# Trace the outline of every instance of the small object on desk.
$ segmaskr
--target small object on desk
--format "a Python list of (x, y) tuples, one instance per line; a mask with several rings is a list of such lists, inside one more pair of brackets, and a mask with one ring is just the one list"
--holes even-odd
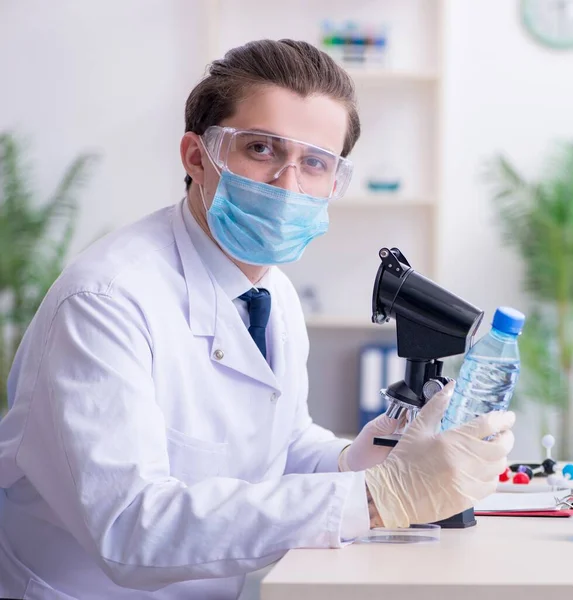
[(559, 474), (553, 474), (548, 476), (547, 481), (547, 485), (554, 487), (564, 488), (568, 487), (569, 481)]
[(562, 474), (565, 479), (573, 479), (573, 464), (569, 463), (564, 466), (562, 470)]
[(555, 499), (556, 501), (557, 506), (562, 509), (571, 510), (573, 509), (573, 494), (569, 493), (564, 497), (560, 499), (556, 497)]
[(541, 465), (543, 469), (544, 474), (548, 475), (553, 474), (556, 472), (557, 462), (552, 459), (548, 457), (543, 461)]
[(510, 468), (508, 467), (507, 467), (504, 472), (499, 475), (499, 481), (502, 482), (506, 482), (510, 481), (512, 476), (512, 472)]
[[(534, 474), (534, 470), (529, 467), (530, 466), (523, 465), (519, 465), (517, 469), (517, 473), (525, 473), (528, 477), (530, 481), (533, 478)], [(538, 467), (537, 466), (536, 471), (540, 468)]]
[[(530, 480), (537, 475), (545, 476), (546, 475), (551, 475), (555, 473), (557, 465), (556, 461), (551, 458), (551, 450), (555, 443), (555, 438), (549, 434), (543, 437), (541, 442), (546, 450), (546, 457), (542, 463), (511, 464), (510, 469), (515, 473), (526, 473)], [(515, 479), (513, 483), (518, 483)]]
[(440, 539), (441, 526), (434, 524), (414, 524), (406, 528), (387, 529), (387, 528), (373, 528), (368, 535), (357, 540), (363, 543), (387, 543), (400, 544), (438, 542)]
[(541, 442), (543, 447), (546, 449), (546, 458), (541, 464), (543, 468), (546, 475), (554, 474), (557, 465), (556, 461), (552, 459), (552, 449), (555, 444), (555, 439), (553, 435), (548, 434), (543, 437)]
[(549, 458), (544, 460), (542, 464), (528, 464), (512, 465), (512, 470), (513, 470), (519, 473), (527, 473), (530, 479), (537, 475), (550, 475), (555, 473), (557, 463), (553, 460)]
[(553, 435), (549, 434), (548, 434), (543, 437), (541, 442), (543, 447), (546, 449), (546, 458), (548, 459), (552, 459), (551, 452), (552, 449), (555, 444), (555, 439)]
[(530, 479), (527, 473), (521, 472), (519, 472), (514, 475), (513, 479), (513, 483), (516, 484), (529, 484), (530, 480)]

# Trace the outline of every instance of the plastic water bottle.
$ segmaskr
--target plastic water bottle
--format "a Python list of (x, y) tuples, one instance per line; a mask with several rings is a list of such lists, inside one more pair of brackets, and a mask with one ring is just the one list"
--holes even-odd
[(517, 340), (526, 318), (521, 312), (509, 307), (501, 307), (496, 310), (490, 331), (476, 343), (467, 353), (459, 373), (452, 398), (442, 422), (442, 429), (445, 430), (468, 421), (477, 416), (495, 410), (507, 410), (519, 376), (520, 368), (520, 358)]

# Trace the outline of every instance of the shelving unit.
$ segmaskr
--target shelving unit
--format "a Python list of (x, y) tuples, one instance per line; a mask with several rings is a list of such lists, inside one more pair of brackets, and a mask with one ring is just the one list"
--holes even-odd
[(392, 84), (397, 82), (402, 83), (408, 82), (411, 83), (437, 83), (440, 78), (438, 73), (429, 71), (418, 71), (396, 70), (380, 68), (358, 67), (346, 68), (345, 70), (350, 74), (357, 85), (365, 84), (376, 85)]
[(412, 197), (403, 195), (398, 193), (382, 193), (378, 194), (365, 192), (363, 195), (351, 196), (346, 196), (337, 201), (332, 203), (330, 207), (330, 212), (342, 209), (351, 210), (353, 209), (366, 208), (370, 210), (378, 210), (399, 209), (400, 207), (423, 206), (431, 206), (435, 203), (435, 199), (429, 196)]
[[(390, 27), (389, 62), (385, 68), (365, 66), (345, 67), (355, 82), (362, 125), (362, 135), (350, 157), (356, 166), (353, 180), (345, 198), (331, 204), (329, 232), (310, 244), (301, 260), (283, 268), (299, 291), (312, 285), (323, 311), (306, 317), (311, 346), (309, 368), (311, 413), (317, 422), (338, 432), (354, 432), (357, 425), (356, 401), (349, 402), (349, 396), (357, 397), (357, 353), (364, 343), (383, 340), (395, 341), (395, 324), (376, 325), (371, 323), (371, 295), (379, 263), (378, 250), (383, 247), (399, 246), (415, 270), (431, 278), (435, 276), (438, 214), (440, 209), (442, 61), (440, 44), (444, 0), (366, 0), (352, 4), (345, 0), (291, 0), (286, 11), (278, 5), (278, 0), (205, 0), (208, 20), (206, 46), (209, 60), (222, 56), (226, 50), (254, 39), (291, 37), (320, 45), (320, 23), (325, 18), (340, 22), (349, 19), (371, 23), (375, 13)], [(395, 167), (403, 182), (399, 192), (375, 193), (369, 191), (366, 182), (371, 174), (378, 174), (381, 165)]]
[(380, 327), (384, 327), (385, 332), (395, 332), (395, 322), (390, 322), (381, 324), (375, 324), (368, 320), (354, 317), (339, 317), (316, 315), (309, 315), (306, 320), (307, 327), (310, 329), (346, 329), (365, 330), (380, 331)]

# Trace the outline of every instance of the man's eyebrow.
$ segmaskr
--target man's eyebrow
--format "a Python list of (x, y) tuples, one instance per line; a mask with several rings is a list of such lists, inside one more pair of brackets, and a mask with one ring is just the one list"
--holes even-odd
[[(242, 130), (251, 133), (260, 133), (267, 134), (279, 137), (284, 137), (288, 139), (294, 139), (263, 128), (250, 128), (248, 129)], [(331, 154), (336, 155), (338, 154), (333, 150), (312, 144), (309, 142), (303, 142), (316, 147), (318, 149)], [(299, 141), (301, 140), (296, 140)]]
[(253, 128), (246, 129), (245, 131), (255, 133), (264, 133), (280, 137), (285, 137), (273, 131), (262, 128), (257, 127), (253, 127)]

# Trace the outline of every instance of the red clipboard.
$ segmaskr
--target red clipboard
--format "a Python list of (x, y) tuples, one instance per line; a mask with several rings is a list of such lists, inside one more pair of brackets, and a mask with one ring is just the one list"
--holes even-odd
[(560, 510), (555, 510), (523, 511), (475, 511), (475, 516), (492, 516), (515, 517), (546, 517), (567, 518), (573, 516), (573, 509), (564, 509)]

